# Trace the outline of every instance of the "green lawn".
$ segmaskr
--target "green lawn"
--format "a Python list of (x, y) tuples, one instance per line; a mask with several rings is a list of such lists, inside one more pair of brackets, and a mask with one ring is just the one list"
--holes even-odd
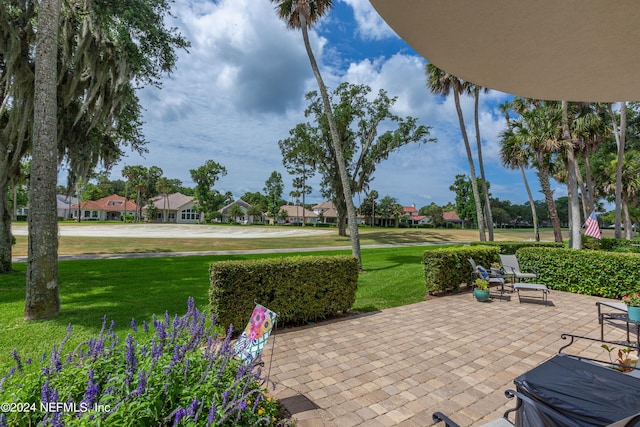
[[(39, 358), (44, 351), (48, 351), (64, 337), (67, 325), (72, 325), (74, 331), (67, 345), (67, 350), (99, 332), (104, 316), (116, 322), (116, 329), (122, 337), (126, 336), (132, 317), (140, 323), (166, 311), (172, 315), (186, 312), (187, 297), (193, 296), (199, 308), (204, 309), (208, 302), (208, 268), (210, 263), (219, 260), (286, 256), (282, 254), (266, 255), (203, 256), (187, 257), (67, 261), (59, 262), (59, 281), (62, 312), (52, 320), (25, 322), (23, 318), (26, 264), (14, 264), (15, 272), (0, 277), (0, 373), (5, 372), (7, 366), (13, 363), (10, 352), (15, 348), (26, 357)], [(364, 249), (362, 253), (364, 271), (360, 276), (357, 297), (353, 309), (360, 311), (371, 311), (423, 301), (425, 290), (422, 256), (424, 251), (436, 247), (399, 247), (386, 249)], [(349, 254), (349, 250), (324, 252), (302, 253), (302, 257), (324, 254)]]

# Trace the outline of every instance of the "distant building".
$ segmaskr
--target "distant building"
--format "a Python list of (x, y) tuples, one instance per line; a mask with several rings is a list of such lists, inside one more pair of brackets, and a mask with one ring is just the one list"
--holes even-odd
[(412, 215), (414, 216), (409, 216), (408, 220), (408, 224), (411, 225), (419, 225), (430, 224), (431, 222), (431, 218), (427, 216), (421, 215)]
[(203, 214), (197, 212), (193, 196), (187, 196), (178, 192), (167, 196), (163, 195), (154, 196), (150, 201), (154, 209), (154, 217), (149, 219), (149, 205), (144, 208), (147, 221), (165, 223), (180, 223), (189, 224), (198, 223), (203, 220)]
[(450, 211), (448, 212), (443, 212), (443, 219), (445, 223), (458, 224), (462, 224), (463, 222), (459, 217), (455, 211)]
[[(248, 203), (241, 199), (238, 199), (233, 202), (225, 206), (219, 210), (221, 217), (220, 222), (229, 222), (230, 219), (244, 224), (249, 223), (253, 223), (257, 221), (263, 221), (262, 217), (256, 217), (253, 215), (248, 215), (247, 212), (251, 209), (252, 205)], [(230, 214), (232, 206), (239, 206), (243, 213), (243, 215), (238, 217), (230, 217), (229, 212)]]
[(418, 216), (419, 213), (415, 206), (415, 204), (411, 205), (413, 206), (403, 206), (403, 211), (405, 216), (409, 216), (411, 217)]
[(56, 197), (57, 207), (57, 216), (65, 220), (71, 218), (72, 214), (72, 206), (78, 204), (78, 198), (70, 196), (62, 195), (58, 194)]
[(278, 220), (279, 223), (303, 224), (303, 211), (304, 213), (304, 221), (307, 223), (311, 223), (315, 224), (317, 220), (317, 214), (300, 206), (285, 205), (281, 206), (281, 210), (285, 211), (287, 213), (287, 217), (286, 221)]
[[(336, 208), (332, 201), (326, 201), (312, 207), (313, 211), (317, 216), (319, 218), (323, 218), (316, 221), (320, 222), (325, 223), (330, 223), (337, 224), (338, 220), (338, 213)], [(363, 216), (357, 216), (357, 221), (358, 225), (363, 223)]]
[(93, 201), (92, 200), (83, 202), (79, 205), (77, 203), (71, 206), (71, 217), (77, 219), (79, 213), (81, 220), (94, 220), (99, 221), (120, 220), (124, 214), (130, 214), (135, 216), (137, 211), (137, 206), (133, 201), (127, 200), (125, 204), (125, 197), (123, 197), (116, 194)]

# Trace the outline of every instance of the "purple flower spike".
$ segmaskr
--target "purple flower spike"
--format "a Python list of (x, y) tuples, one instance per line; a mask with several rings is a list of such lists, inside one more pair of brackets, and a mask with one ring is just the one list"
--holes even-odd
[(131, 327), (134, 332), (137, 332), (137, 327), (136, 323), (135, 318), (132, 318), (131, 323)]
[(11, 352), (11, 354), (17, 365), (17, 369), (20, 371), (22, 371), (23, 370), (22, 363), (21, 359), (16, 348)]
[(138, 361), (135, 354), (135, 342), (132, 336), (129, 333), (126, 339), (126, 361), (128, 376), (128, 380), (130, 380), (136, 371)]
[(207, 421), (207, 427), (211, 426), (215, 422), (217, 413), (217, 409), (215, 404), (213, 404), (209, 411)]
[(189, 417), (194, 418), (197, 412), (198, 407), (200, 402), (199, 401), (196, 397), (191, 403), (187, 409), (187, 412), (186, 412)]
[(178, 426), (180, 422), (186, 415), (186, 410), (183, 408), (178, 408), (177, 412), (176, 410), (173, 426)]

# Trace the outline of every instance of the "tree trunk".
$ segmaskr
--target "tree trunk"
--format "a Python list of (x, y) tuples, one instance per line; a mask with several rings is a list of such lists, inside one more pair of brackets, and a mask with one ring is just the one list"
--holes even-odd
[(576, 171), (576, 163), (575, 152), (569, 128), (568, 115), (568, 101), (562, 101), (562, 125), (563, 139), (567, 145), (567, 182), (569, 201), (570, 225), (570, 248), (575, 249), (582, 249), (580, 205), (578, 194)]
[(592, 176), (590, 168), (590, 163), (589, 154), (585, 151), (583, 155), (583, 160), (585, 171), (585, 194), (582, 195), (587, 201), (586, 211), (588, 216), (595, 208), (594, 194), (594, 185)]
[[(12, 272), (12, 240), (11, 225), (12, 217), (8, 199), (8, 178), (6, 161), (4, 159), (0, 159), (0, 185), (0, 274)], [(15, 197), (14, 199), (14, 212), (15, 210)]]
[(626, 196), (623, 196), (622, 199), (623, 220), (624, 226), (624, 235), (626, 240), (633, 240), (633, 235), (632, 224), (628, 207), (627, 198)]
[(28, 254), (26, 284), (26, 297), (24, 315), (26, 320), (49, 318), (58, 315), (60, 308), (57, 271), (58, 230), (57, 224), (56, 195), (58, 149), (57, 144), (57, 98), (56, 94), (57, 72), (57, 41), (59, 17), (61, 4), (59, 0), (42, 0), (38, 17), (38, 27), (36, 49), (34, 97), (34, 127), (29, 195), (28, 246)]
[(618, 151), (616, 175), (615, 198), (615, 238), (618, 239), (622, 238), (621, 225), (622, 197), (622, 173), (626, 135), (626, 102), (621, 102), (620, 111), (620, 127), (618, 132), (617, 121), (611, 105), (609, 103), (609, 110), (612, 118), (613, 130), (615, 137)]
[(532, 211), (532, 218), (534, 226), (534, 231), (535, 241), (538, 242), (540, 241), (540, 237), (538, 227), (538, 219), (534, 201), (531, 190), (528, 184), (528, 181), (526, 177), (524, 168), (520, 163), (519, 168), (521, 172), (527, 193), (529, 201), (530, 206)]
[(333, 115), (329, 97), (310, 45), (308, 35), (306, 20), (304, 14), (300, 14), (301, 27), (305, 46), (311, 65), (314, 74), (316, 78), (323, 102), (325, 112), (329, 126), (334, 148), (347, 209), (348, 224), (352, 249), (352, 255), (357, 258), (359, 269), (362, 269), (362, 265), (358, 227), (355, 208), (352, 195), (350, 181), (347, 171), (342, 146)]
[(540, 153), (536, 153), (536, 159), (538, 166), (538, 174), (541, 190), (544, 194), (549, 214), (549, 217), (552, 223), (554, 232), (554, 238), (555, 242), (561, 242), (563, 241), (559, 219), (553, 196), (553, 191), (551, 188), (549, 178), (549, 173), (548, 169), (544, 163), (543, 155)]
[(480, 91), (478, 86), (475, 87), (475, 103), (474, 112), (475, 110), (474, 119), (475, 123), (476, 139), (478, 154), (479, 167), (481, 176), (482, 186), (484, 194), (484, 200), (486, 224), (488, 232), (489, 241), (494, 241), (493, 222), (488, 187), (484, 170), (481, 141), (479, 123), (479, 97)]
[(470, 171), (471, 181), (474, 200), (476, 206), (477, 224), (479, 232), (479, 238), (481, 242), (487, 241), (486, 240), (484, 225), (484, 218), (482, 206), (478, 189), (474, 163), (468, 138), (461, 109), (458, 89), (454, 87), (454, 96), (457, 113), (458, 113), (459, 123), (465, 145)]

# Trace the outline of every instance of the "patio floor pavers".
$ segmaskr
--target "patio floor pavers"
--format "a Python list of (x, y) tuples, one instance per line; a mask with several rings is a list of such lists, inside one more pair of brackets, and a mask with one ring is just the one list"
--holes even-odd
[[(567, 342), (560, 338), (561, 332), (597, 338), (600, 334), (595, 303), (603, 298), (553, 291), (549, 296), (549, 306), (533, 301), (519, 302), (516, 294), (506, 294), (504, 301), (498, 298), (486, 303), (479, 303), (467, 292), (363, 315), (296, 328), (279, 330), (276, 335), (271, 364), (271, 378), (276, 383), (275, 397), (283, 400), (300, 427), (331, 426), (410, 426), (431, 424), (431, 412), (442, 411), (462, 426), (478, 425), (499, 417), (516, 403), (504, 398), (504, 391), (514, 387), (513, 379), (553, 356)], [(571, 353), (607, 359), (606, 353), (595, 344), (587, 347), (573, 344)], [(619, 342), (626, 338), (624, 327), (618, 328), (606, 325), (605, 339)], [(286, 402), (293, 402), (300, 397), (309, 404), (288, 407)], [(270, 342), (262, 357), (268, 364), (272, 349)]]

